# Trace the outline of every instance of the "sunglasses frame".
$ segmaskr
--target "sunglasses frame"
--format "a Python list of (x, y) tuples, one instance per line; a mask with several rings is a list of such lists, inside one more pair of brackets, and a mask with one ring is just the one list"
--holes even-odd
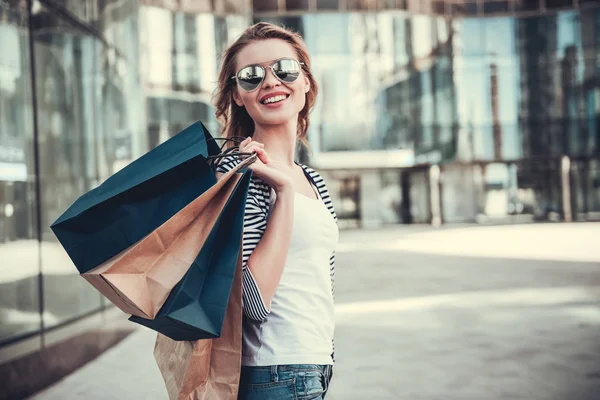
[[(286, 82), (279, 78), (273, 69), (274, 65), (281, 61), (286, 60), (290, 60), (298, 63), (300, 67), (300, 71), (302, 71), (302, 67), (305, 63), (292, 58), (281, 58), (274, 61), (270, 65), (252, 64), (242, 67), (235, 75), (230, 78), (234, 79), (239, 87), (246, 92), (252, 92), (259, 88), (263, 82), (267, 75), (266, 69), (269, 68), (274, 76), (281, 82), (287, 84), (295, 82), (297, 79), (292, 82)], [(261, 80), (254, 89), (248, 90), (244, 89), (240, 84), (238, 78), (239, 73), (244, 69), (249, 67), (260, 67), (264, 71), (264, 75)]]

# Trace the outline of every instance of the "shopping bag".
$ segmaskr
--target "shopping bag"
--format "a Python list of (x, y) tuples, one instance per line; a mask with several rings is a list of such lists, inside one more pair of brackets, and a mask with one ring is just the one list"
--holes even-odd
[(154, 319), (173, 288), (183, 277), (195, 260), (216, 221), (236, 187), (240, 177), (236, 172), (244, 166), (246, 161), (227, 173), (213, 186), (139, 242), (99, 266), (81, 275), (108, 298), (126, 313), (149, 319)]
[(227, 175), (218, 181), (207, 159), (221, 155), (221, 150), (204, 126), (199, 122), (192, 125), (112, 176), (97, 188), (82, 195), (51, 227), (81, 274), (105, 296), (126, 313), (154, 319), (172, 289), (182, 278), (193, 262), (236, 183), (236, 173)]
[(240, 249), (230, 296), (220, 337), (216, 339), (206, 339), (195, 341), (175, 341), (159, 333), (154, 347), (154, 356), (165, 383), (170, 400), (236, 400), (238, 393), (241, 364), (242, 342), (242, 254)]
[(153, 319), (145, 318), (133, 315), (129, 319), (154, 330), (174, 340), (185, 341), (220, 337), (224, 318), (232, 286), (239, 251), (242, 247), (242, 237), (246, 199), (251, 176), (251, 171), (244, 166), (257, 157), (253, 157), (237, 165), (242, 168), (232, 171), (237, 179), (230, 179), (228, 185), (233, 186), (231, 194), (203, 243), (199, 252), (183, 278), (171, 291), (165, 303)]
[(113, 175), (98, 187), (84, 194), (50, 226), (80, 273), (84, 273), (112, 258), (142, 239), (215, 184), (217, 180), (207, 160), (210, 156), (220, 154), (220, 149), (202, 123), (197, 122), (133, 162)]

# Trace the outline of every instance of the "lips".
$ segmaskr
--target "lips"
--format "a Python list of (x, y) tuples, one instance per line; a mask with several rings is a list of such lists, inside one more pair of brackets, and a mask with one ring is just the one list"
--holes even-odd
[(287, 99), (290, 95), (291, 94), (286, 92), (281, 91), (269, 93), (260, 98), (259, 102), (264, 105), (267, 104), (275, 104), (273, 103), (265, 103), (267, 100), (282, 96), (286, 98), (279, 101), (281, 101)]

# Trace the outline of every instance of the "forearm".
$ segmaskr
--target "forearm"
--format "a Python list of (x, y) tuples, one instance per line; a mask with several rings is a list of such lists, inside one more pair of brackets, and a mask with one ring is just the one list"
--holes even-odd
[(280, 190), (277, 194), (277, 198), (264, 234), (248, 260), (248, 266), (259, 289), (266, 307), (270, 310), (271, 301), (279, 284), (287, 258), (292, 233), (294, 206), (294, 189), (290, 187)]

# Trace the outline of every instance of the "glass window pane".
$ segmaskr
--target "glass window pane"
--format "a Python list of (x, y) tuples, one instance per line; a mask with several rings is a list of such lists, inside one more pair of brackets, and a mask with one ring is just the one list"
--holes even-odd
[[(37, 103), (39, 123), (41, 196), (42, 202), (42, 239), (41, 254), (44, 291), (44, 324), (49, 327), (101, 308), (100, 295), (91, 285), (81, 278), (65, 252), (55, 238), (49, 227), (79, 196), (96, 185), (105, 168), (99, 167), (109, 161), (101, 156), (100, 149), (112, 144), (98, 137), (96, 121), (101, 115), (102, 105), (96, 103), (97, 92), (110, 96), (103, 88), (94, 71), (110, 67), (101, 63), (98, 54), (98, 40), (70, 26), (46, 9), (41, 9), (34, 19), (34, 49), (36, 53)], [(120, 120), (118, 113), (114, 119)]]
[(101, 3), (101, 9), (97, 19), (97, 27), (107, 41), (113, 46), (120, 50), (122, 55), (130, 62), (136, 62), (139, 58), (139, 39), (140, 35), (139, 28), (139, 7), (137, 1), (105, 0)]
[(485, 20), (475, 19), (462, 19), (464, 20), (454, 22), (454, 27), (459, 36), (456, 44), (457, 50), (460, 55), (467, 57), (481, 56), (487, 53), (485, 38)]
[(449, 3), (450, 9), (450, 14), (454, 16), (472, 16), (477, 15), (478, 11), (478, 3), (474, 0), (466, 0), (468, 1), (457, 3)]
[(294, 11), (298, 10), (307, 11), (309, 6), (309, 0), (286, 0), (286, 9), (289, 11)]
[(320, 10), (337, 10), (339, 5), (338, 4), (338, 0), (317, 0), (317, 9)]
[(539, 10), (541, 7), (542, 0), (515, 0), (514, 4), (515, 10), (516, 12), (523, 11), (532, 11)]
[(445, 14), (445, 1), (437, 0), (420, 0), (417, 6), (418, 10), (414, 10), (422, 13), (431, 14)]
[(574, 0), (545, 0), (545, 4), (546, 8), (550, 9), (555, 8), (569, 8), (574, 6)]
[(515, 20), (511, 17), (499, 17), (486, 19), (483, 26), (484, 30), (485, 52), (489, 55), (493, 55), (498, 56), (504, 59), (508, 58), (512, 60), (516, 54), (516, 44), (515, 39), (516, 33)]
[(483, 1), (483, 13), (487, 15), (488, 14), (505, 14), (511, 12), (511, 5), (512, 1), (508, 0), (496, 1)]
[(278, 11), (278, 5), (279, 1), (277, 0), (253, 0), (253, 10), (257, 12), (266, 11)]
[[(539, 221), (558, 221), (562, 215), (560, 181), (561, 183), (560, 174), (559, 163), (554, 160), (536, 160), (534, 161), (525, 161), (518, 164), (516, 169), (517, 195), (517, 202), (522, 204), (517, 208), (522, 209), (521, 214), (528, 214), (532, 215), (533, 219)], [(543, 186), (539, 182), (544, 182)]]
[(77, 18), (83, 21), (88, 22), (93, 20), (97, 14), (98, 0), (54, 0), (53, 3), (55, 3), (59, 6), (65, 9), (72, 14)]
[[(179, 0), (180, 8), (183, 11), (187, 13), (208, 13), (213, 11), (213, 1), (209, 0)], [(244, 3), (237, 1), (229, 1), (226, 7), (230, 7), (233, 6), (235, 10), (241, 5), (238, 3)], [(134, 2), (124, 2), (127, 3), (136, 3)], [(120, 0), (111, 0), (117, 2)]]
[(396, 9), (401, 7), (402, 0), (380, 0), (380, 5), (381, 9)]
[(392, 5), (393, 1), (391, 0), (347, 0), (346, 2), (348, 10), (362, 10), (375, 11), (384, 8), (395, 7), (395, 5)]
[(39, 311), (39, 243), (36, 230), (36, 209), (33, 140), (33, 121), (27, 17), (24, 8), (19, 8), (16, 2), (11, 2), (0, 7), (0, 46), (2, 53), (0, 60), (0, 342), (26, 333), (38, 331), (41, 326), (41, 317)]

